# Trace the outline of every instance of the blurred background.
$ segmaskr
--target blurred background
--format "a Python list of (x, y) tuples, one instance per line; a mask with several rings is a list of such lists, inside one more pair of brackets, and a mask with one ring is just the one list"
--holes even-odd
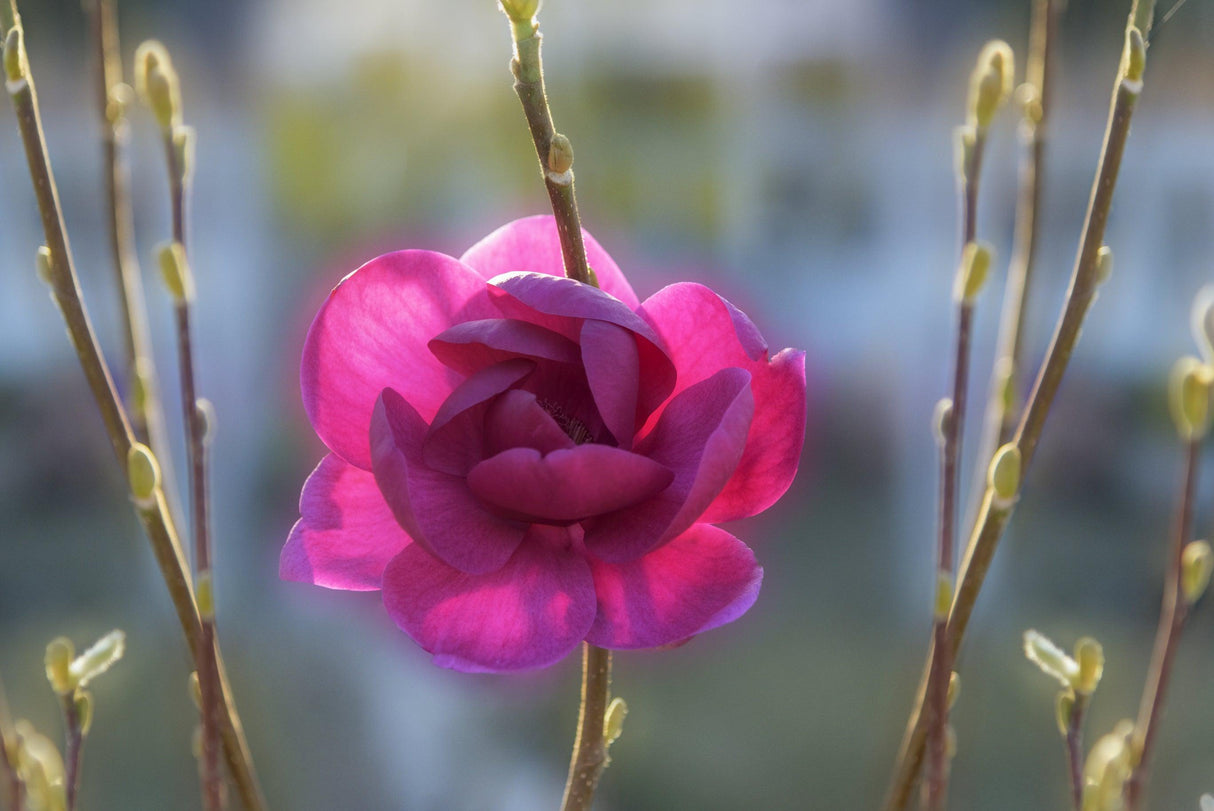
[[(947, 383), (957, 231), (952, 146), (974, 57), (988, 37), (1006, 38), (1024, 63), (1029, 0), (615, 0), (549, 0), (542, 14), (549, 91), (558, 128), (573, 140), (583, 221), (624, 268), (642, 299), (674, 279), (702, 280), (748, 312), (773, 345), (807, 348), (812, 412), (802, 472), (790, 493), (768, 514), (732, 529), (755, 548), (768, 573), (759, 603), (740, 621), (673, 651), (621, 653), (614, 687), (632, 709), (595, 808), (619, 811), (876, 808), (881, 799), (929, 641), (936, 481), (930, 414)], [(164, 40), (183, 78), (186, 120), (199, 131), (192, 219), (201, 389), (219, 412), (214, 465), (219, 625), (233, 686), (273, 809), (556, 809), (576, 720), (577, 657), (539, 674), (475, 677), (441, 670), (388, 620), (376, 595), (334, 592), (277, 580), (277, 553), (295, 519), (300, 484), (324, 452), (299, 404), (298, 363), (304, 333), (324, 294), (344, 274), (382, 251), (412, 246), (458, 253), (503, 222), (547, 209), (529, 137), (510, 82), (508, 25), (490, 0), (344, 0), (120, 0), (125, 61), (144, 37)], [(1068, 807), (1063, 750), (1054, 722), (1055, 689), (1021, 654), (1021, 632), (1034, 626), (1068, 647), (1084, 633), (1103, 641), (1109, 664), (1089, 715), (1089, 741), (1136, 712), (1156, 620), (1182, 462), (1162, 391), (1172, 361), (1195, 350), (1187, 325), (1191, 298), (1214, 273), (1214, 5), (1191, 1), (1154, 32), (1148, 73), (1107, 234), (1117, 265), (1093, 309), (982, 598), (963, 654), (952, 808), (989, 810)], [(57, 739), (59, 711), (42, 674), (45, 642), (64, 633), (83, 645), (115, 626), (128, 632), (128, 657), (95, 685), (96, 718), (85, 754), (83, 809), (184, 809), (198, 806), (186, 647), (58, 316), (32, 269), (41, 234), (14, 120), (5, 104), (0, 136), (0, 666), (14, 711)], [(1037, 279), (1030, 303), (1026, 357), (1038, 363), (1062, 300), (1095, 166), (1129, 1), (1071, 0), (1062, 23)], [(85, 297), (113, 364), (122, 352), (105, 225), (100, 142), (91, 93), (90, 47), (78, 0), (26, 0), (26, 38)], [(1214, 607), (1201, 605), (1186, 628), (1152, 773), (1150, 808), (1191, 810), (1214, 785)], [(979, 234), (997, 247), (999, 272), (978, 310), (973, 394), (984, 397), (1012, 228), (1017, 160), (1016, 114), (1005, 109), (992, 130), (980, 205)], [(132, 113), (135, 221), (143, 265), (170, 231), (163, 163), (149, 115)], [(179, 411), (168, 298), (150, 273), (147, 284), (169, 417)], [(1199, 488), (1198, 535), (1214, 523), (1213, 475)]]

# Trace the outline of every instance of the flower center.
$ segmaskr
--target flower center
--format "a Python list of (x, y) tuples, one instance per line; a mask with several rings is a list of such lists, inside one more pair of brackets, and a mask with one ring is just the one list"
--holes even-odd
[(587, 426), (580, 419), (566, 411), (561, 405), (546, 399), (537, 399), (537, 403), (550, 415), (561, 429), (578, 445), (585, 444), (593, 441), (593, 437)]

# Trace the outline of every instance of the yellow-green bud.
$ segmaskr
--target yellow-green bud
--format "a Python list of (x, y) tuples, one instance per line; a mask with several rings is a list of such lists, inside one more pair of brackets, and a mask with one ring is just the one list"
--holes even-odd
[(988, 486), (992, 490), (994, 506), (1006, 508), (1014, 502), (1018, 494), (1021, 482), (1022, 457), (1019, 447), (1013, 443), (1006, 443), (996, 451), (988, 468)]
[(212, 573), (210, 569), (198, 573), (196, 587), (196, 603), (200, 617), (204, 621), (214, 620), (215, 610)]
[(106, 671), (123, 656), (125, 648), (125, 633), (120, 630), (114, 630), (104, 636), (71, 663), (71, 672), (77, 687), (83, 687), (90, 681)]
[(1126, 81), (1134, 83), (1141, 82), (1145, 68), (1146, 54), (1146, 45), (1141, 31), (1136, 27), (1132, 26), (1127, 29), (1124, 56), (1124, 77)]
[(53, 269), (52, 256), (48, 247), (41, 246), (37, 249), (35, 263), (36, 274), (41, 281), (48, 285), (53, 285)]
[(616, 697), (610, 703), (605, 713), (604, 720), (604, 741), (609, 746), (622, 735), (623, 724), (628, 711), (627, 703), (621, 698)]
[(8, 32), (5, 38), (3, 49), (3, 61), (5, 74), (8, 81), (17, 82), (24, 78), (26, 60), (24, 48), (22, 27), (14, 26)]
[(499, 6), (512, 22), (528, 22), (537, 15), (541, 4), (541, 0), (499, 0)]
[(1085, 789), (1083, 811), (1111, 811), (1121, 807), (1123, 789), (1132, 772), (1134, 750), (1129, 738), (1134, 734), (1134, 723), (1124, 718), (1115, 726), (1113, 731), (1101, 737), (1090, 750), (1084, 769)]
[(1089, 695), (1093, 693), (1099, 683), (1103, 673), (1104, 663), (1104, 655), (1102, 647), (1099, 642), (1090, 637), (1083, 637), (1075, 644), (1074, 657), (1078, 664), (1078, 671), (1073, 685), (1076, 692), (1082, 695)]
[(146, 413), (148, 408), (149, 396), (152, 391), (152, 377), (153, 371), (151, 363), (146, 357), (139, 357), (136, 361), (131, 383), (131, 400), (133, 409), (136, 414), (144, 415), (146, 422)]
[(202, 705), (200, 682), (197, 671), (192, 671), (188, 679), (188, 689), (192, 700), (196, 708), (200, 710)]
[(105, 113), (107, 121), (112, 125), (117, 125), (126, 118), (127, 112), (135, 97), (134, 89), (129, 85), (123, 82), (111, 87), (108, 93)]
[(971, 77), (967, 122), (980, 131), (988, 127), (995, 114), (1012, 93), (1015, 72), (1013, 51), (1005, 41), (992, 40), (983, 47)]
[(27, 800), (30, 808), (40, 808), (55, 811), (66, 807), (65, 790), (65, 771), (63, 761), (58, 749), (47, 737), (36, 731), (28, 721), (20, 720), (14, 726), (18, 740), (17, 753), (17, 774), (25, 785)]
[(1195, 357), (1187, 356), (1181, 358), (1173, 367), (1170, 384), (1170, 404), (1175, 425), (1181, 438), (1190, 442), (1200, 440), (1209, 429), (1211, 388), (1214, 384), (1214, 368), (1202, 363)]
[(1056, 715), (1056, 720), (1060, 733), (1064, 738), (1068, 736), (1074, 708), (1075, 696), (1073, 691), (1068, 688), (1061, 691), (1057, 694), (1055, 707)]
[(1016, 377), (1015, 364), (1012, 358), (1007, 356), (997, 359), (994, 369), (994, 373), (1000, 405), (1005, 415), (1009, 414), (1015, 405)]
[(951, 399), (946, 397), (938, 401), (934, 410), (932, 424), (933, 434), (938, 445), (943, 448), (947, 440), (953, 413), (953, 403)]
[(938, 570), (936, 580), (936, 588), (934, 597), (933, 612), (934, 619), (938, 622), (946, 620), (952, 605), (954, 582), (952, 574), (945, 570)]
[(950, 723), (945, 730), (945, 753), (947, 759), (952, 760), (956, 755), (958, 747), (955, 729)]
[(601, 287), (599, 280), (596, 273), (592, 267), (588, 265), (587, 270), (589, 282), (590, 285), (596, 288)]
[(1013, 99), (1020, 109), (1024, 120), (1031, 125), (1039, 124), (1043, 116), (1043, 110), (1038, 89), (1028, 81), (1018, 85), (1013, 94)]
[(956, 128), (954, 132), (954, 144), (955, 172), (958, 178), (963, 181), (968, 178), (976, 145), (977, 137), (974, 127), (970, 125), (964, 125)]
[(158, 260), (163, 280), (176, 304), (186, 304), (194, 298), (194, 286), (191, 272), (184, 246), (178, 242), (174, 241), (162, 245), (158, 250)]
[(1072, 688), (1079, 671), (1079, 666), (1075, 661), (1045, 636), (1034, 630), (1027, 630), (1024, 635), (1024, 649), (1026, 657), (1040, 668), (1043, 672), (1059, 681), (1066, 688)]
[(195, 419), (199, 424), (204, 445), (210, 445), (214, 438), (217, 421), (214, 407), (210, 400), (203, 398), (197, 398), (195, 405)]
[(47, 679), (55, 693), (62, 695), (66, 695), (72, 692), (77, 685), (71, 671), (71, 664), (75, 656), (74, 647), (70, 640), (65, 637), (57, 637), (48, 643), (45, 653), (45, 667)]
[(140, 44), (135, 56), (135, 72), (136, 91), (143, 102), (153, 113), (162, 130), (169, 132), (180, 122), (180, 86), (177, 74), (167, 51), (162, 44), (153, 39)]
[(990, 246), (981, 242), (968, 242), (963, 250), (960, 266), (957, 274), (954, 293), (956, 299), (967, 304), (972, 304), (976, 297), (980, 293), (988, 278), (992, 259), (992, 252)]
[(1110, 248), (1106, 245), (1102, 245), (1097, 252), (1095, 274), (1094, 278), (1097, 285), (1103, 285), (1111, 276), (1113, 268), (1113, 254)]
[(133, 500), (139, 508), (148, 509), (156, 504), (156, 492), (160, 484), (161, 474), (158, 462), (151, 449), (141, 443), (134, 443), (129, 449), (127, 457), (127, 469), (128, 481)]
[(947, 694), (946, 706), (951, 710), (955, 705), (960, 693), (961, 687), (961, 682), (959, 674), (954, 670), (950, 675)]
[(1183, 596), (1189, 605), (1196, 603), (1203, 595), (1210, 581), (1212, 569), (1214, 569), (1214, 555), (1208, 542), (1200, 540), (1188, 543), (1183, 550), (1182, 557), (1181, 583)]
[(1195, 296), (1191, 314), (1191, 329), (1193, 337), (1206, 363), (1214, 363), (1214, 285), (1205, 285)]
[(551, 172), (558, 175), (562, 175), (571, 169), (574, 159), (573, 149), (570, 140), (563, 134), (555, 133), (550, 143), (548, 155), (548, 167)]
[(94, 713), (94, 702), (92, 694), (86, 690), (77, 690), (73, 697), (77, 719), (77, 723), (81, 731), (81, 735), (87, 735), (91, 727)]
[(197, 761), (202, 758), (203, 746), (203, 731), (201, 725), (195, 727), (191, 739), (191, 750), (194, 757)]
[(188, 186), (192, 179), (195, 156), (196, 132), (193, 127), (182, 125), (175, 125), (172, 132), (172, 140), (179, 173), (182, 183)]

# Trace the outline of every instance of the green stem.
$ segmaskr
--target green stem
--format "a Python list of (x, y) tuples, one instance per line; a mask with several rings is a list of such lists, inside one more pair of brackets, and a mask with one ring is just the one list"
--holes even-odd
[[(1067, 367), (1098, 286), (1097, 273), (1098, 259), (1132, 115), (1142, 87), (1141, 82), (1129, 82), (1120, 71), (1115, 86), (1099, 164), (1068, 294), (1056, 330), (1012, 442), (1020, 449), (1024, 472), (1029, 467), (1055, 395)], [(961, 566), (959, 582), (950, 614), (948, 640), (954, 658), (963, 640), (975, 604), (1007, 521), (1016, 505), (996, 505), (988, 489), (981, 506)], [(924, 710), (925, 680), (910, 716), (884, 807), (889, 811), (906, 808), (922, 763), (927, 729)]]
[(604, 736), (604, 722), (608, 706), (611, 675), (611, 652), (583, 642), (583, 671), (578, 729), (561, 809), (565, 811), (589, 811), (599, 780), (607, 765), (607, 743)]

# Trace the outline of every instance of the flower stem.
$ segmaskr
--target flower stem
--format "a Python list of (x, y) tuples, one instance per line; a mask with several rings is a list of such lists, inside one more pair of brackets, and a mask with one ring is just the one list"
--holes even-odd
[(574, 188), (574, 177), (571, 167), (561, 172), (553, 171), (550, 159), (554, 137), (556, 133), (548, 104), (544, 82), (541, 54), (542, 37), (534, 20), (529, 24), (515, 24), (511, 27), (514, 40), (514, 56), (510, 67), (515, 78), (514, 88), (522, 105), (535, 146), (545, 184), (556, 220), (566, 275), (580, 282), (592, 284), (592, 276), (587, 261)]
[(64, 754), (66, 811), (75, 811), (80, 783), (84, 736), (80, 715), (73, 692), (62, 695), (61, 700), (65, 729), (65, 745)]
[(1127, 811), (1136, 811), (1139, 807), (1146, 781), (1149, 765), (1178, 643), (1187, 615), (1187, 604), (1182, 594), (1181, 584), (1183, 551), (1191, 536), (1194, 499), (1198, 475), (1200, 443), (1196, 439), (1186, 442), (1184, 482), (1175, 535), (1169, 557), (1159, 623), (1153, 653), (1141, 702), (1133, 740), (1134, 749), (1138, 754), (1137, 763), (1126, 786)]
[(578, 729), (561, 809), (565, 811), (589, 811), (599, 780), (608, 763), (607, 744), (604, 734), (604, 720), (608, 705), (611, 676), (611, 652), (587, 643), (583, 643), (583, 669)]
[(1068, 763), (1068, 774), (1071, 785), (1072, 801), (1075, 811), (1082, 811), (1084, 783), (1084, 757), (1082, 733), (1082, 726), (1086, 711), (1089, 696), (1076, 692), (1065, 738)]
[[(52, 294), (60, 310), (89, 387), (100, 412), (117, 461), (125, 469), (128, 453), (136, 438), (98, 344), (81, 295), (45, 143), (33, 80), (27, 65), (22, 65), (22, 77), (7, 83), (21, 135), (50, 257), (50, 282)], [(151, 506), (137, 509), (193, 657), (197, 655), (201, 627), (191, 581), (174, 522), (161, 490)], [(261, 811), (265, 805), (237, 711), (222, 666), (222, 659), (217, 655), (217, 667), (223, 700), (220, 709), (225, 755), (246, 810)], [(21, 27), (14, 4), (12, 26)]]
[[(1094, 182), (1068, 294), (1052, 340), (1012, 441), (1021, 451), (1022, 471), (1029, 467), (1055, 395), (1079, 337), (1085, 316), (1096, 294), (1098, 258), (1133, 112), (1143, 83), (1126, 79), (1124, 63), (1116, 80), (1097, 174)], [(996, 504), (988, 487), (977, 516), (961, 566), (959, 581), (949, 616), (948, 645), (954, 658), (961, 644), (976, 601), (1014, 503)], [(889, 811), (906, 808), (922, 763), (927, 731), (925, 712), (926, 677), (910, 716), (884, 807)], [(1130, 21), (1140, 19), (1139, 0), (1135, 0)]]

